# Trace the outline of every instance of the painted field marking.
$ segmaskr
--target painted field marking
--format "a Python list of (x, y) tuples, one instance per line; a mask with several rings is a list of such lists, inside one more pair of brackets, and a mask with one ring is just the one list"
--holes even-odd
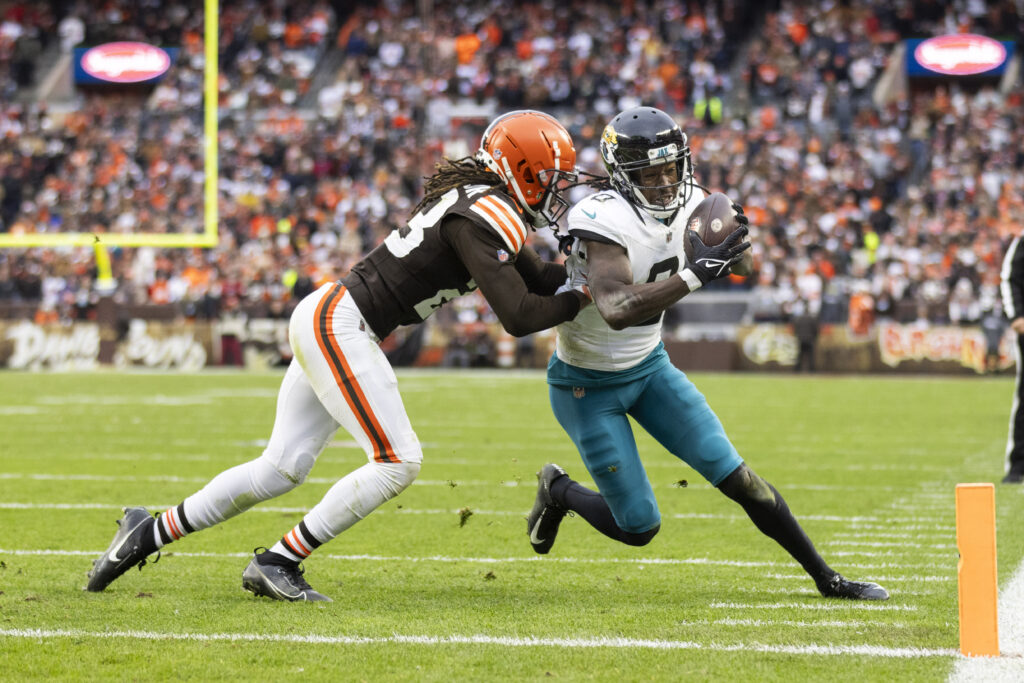
[(909, 542), (889, 542), (885, 541), (875, 542), (841, 539), (833, 539), (824, 542), (823, 545), (836, 546), (847, 546), (877, 548), (899, 548), (936, 549), (955, 550), (957, 546), (955, 543), (944, 544), (940, 543), (936, 544), (925, 544)]
[(834, 602), (826, 603), (766, 603), (762, 604), (750, 603), (713, 602), (709, 604), (709, 608), (722, 609), (736, 609), (751, 610), (768, 609), (829, 610), (844, 610), (851, 609), (871, 611), (918, 611), (918, 607), (913, 605), (885, 604), (869, 604), (858, 602), (846, 602), (839, 603)]
[[(876, 622), (871, 622), (855, 620), (850, 621), (826, 620), (805, 621), (722, 618), (723, 619), (688, 621), (682, 621), (677, 624), (686, 627), (698, 627), (712, 625), (718, 625), (736, 627), (763, 627), (772, 628), (782, 626), (797, 628), (820, 628), (824, 627), (841, 628), (876, 628), (880, 625)], [(885, 622), (885, 627), (906, 628), (907, 624), (903, 622)]]
[[(33, 473), (1, 472), (0, 480), (74, 481), (119, 482), (186, 483), (206, 484), (213, 476), (139, 475), (102, 475), (81, 473), (76, 474)], [(522, 486), (534, 489), (537, 482), (512, 479), (503, 480), (453, 479), (440, 480), (418, 479), (413, 482), (412, 486), (447, 487), (469, 486), (488, 487), (498, 486), (514, 488)], [(340, 474), (336, 477), (308, 477), (304, 483), (333, 485), (345, 474)], [(834, 491), (857, 490), (865, 487), (847, 486), (834, 486), (829, 488), (807, 487), (816, 489)], [(675, 483), (655, 486), (658, 490), (679, 488)], [(691, 488), (713, 489), (710, 485), (691, 486)]]
[[(749, 568), (792, 568), (792, 562), (722, 560), (707, 558), (583, 558), (537, 556), (509, 557), (500, 558), (494, 557), (424, 556), (390, 556), (363, 554), (353, 555), (317, 553), (315, 558), (345, 561), (393, 562), (429, 562), (495, 564), (524, 562), (529, 563), (539, 562), (559, 564), (618, 564), (648, 566), (681, 565), (723, 566)], [(21, 549), (10, 549), (0, 548), (0, 555), (31, 556), (99, 556), (103, 550)], [(172, 549), (163, 553), (165, 557), (214, 558), (252, 558), (252, 552), (225, 553), (221, 552), (179, 552)], [(903, 565), (884, 563), (878, 565), (844, 564), (846, 568), (871, 570), (892, 569), (905, 569), (909, 571), (918, 571), (924, 568), (941, 568), (922, 565)]]
[[(889, 581), (893, 582), (906, 581), (937, 582), (950, 582), (955, 580), (955, 576), (948, 576), (873, 576), (871, 580), (880, 581)], [(807, 575), (801, 574), (773, 574), (769, 573), (764, 575), (765, 578), (770, 578), (780, 580), (787, 580), (808, 579)]]
[[(171, 483), (208, 483), (214, 475), (204, 477), (186, 477), (171, 475), (110, 475), (76, 474), (20, 473), (0, 473), (0, 480), (66, 481), (126, 482)], [(435, 480), (417, 479), (412, 486), (448, 487), (455, 488), (462, 486), (492, 486), (517, 487), (521, 483), (514, 481), (459, 480)], [(344, 474), (337, 477), (308, 477), (304, 483), (334, 485)], [(535, 488), (537, 483), (531, 482), (529, 488)]]
[[(820, 595), (816, 589), (800, 587), (772, 588), (743, 586), (731, 589), (743, 593), (750, 593), (760, 595), (789, 595), (798, 594), (816, 597)], [(921, 591), (900, 589), (897, 593), (900, 598), (909, 596), (918, 597), (944, 594), (944, 591)], [(804, 576), (803, 578), (806, 582), (809, 578)]]
[(999, 648), (1001, 657), (959, 657), (949, 678), (950, 683), (1019, 683), (1024, 677), (1024, 621), (1019, 617), (1024, 611), (1024, 561), (1022, 561), (999, 596), (998, 609)]
[(342, 645), (402, 644), (411, 645), (495, 645), (505, 647), (549, 647), (565, 649), (618, 648), (668, 650), (696, 650), (730, 652), (738, 651), (777, 654), (821, 656), (825, 655), (842, 656), (846, 655), (897, 658), (954, 657), (957, 651), (951, 649), (899, 648), (871, 645), (812, 645), (796, 646), (753, 643), (721, 644), (684, 641), (600, 637), (554, 638), (475, 635), (395, 635), (383, 637), (373, 636), (270, 634), (248, 633), (192, 633), (137, 631), (89, 631), (69, 629), (0, 629), (0, 637), (24, 638), (40, 640), (62, 638), (126, 639), (136, 640), (227, 641), (271, 642)]
[[(883, 551), (855, 550), (853, 551), (831, 551), (828, 553), (830, 558), (841, 557), (859, 557), (882, 558), (905, 558), (907, 554), (893, 551)], [(945, 553), (914, 553), (914, 557), (920, 557), (932, 559), (949, 559), (953, 556), (947, 552)]]
[[(49, 503), (0, 501), (0, 509), (48, 509), (65, 510), (88, 509), (111, 509), (120, 510), (124, 503)], [(744, 514), (684, 513), (676, 513), (665, 516), (674, 519), (691, 519), (736, 521), (750, 519)], [(450, 515), (459, 513), (459, 509), (399, 508), (395, 509), (383, 507), (374, 512), (392, 512), (396, 514)], [(821, 515), (804, 515), (800, 519), (854, 525), (867, 518), (855, 516), (844, 517)], [(249, 511), (281, 513), (308, 513), (312, 506), (300, 507), (269, 506), (257, 504)], [(473, 513), (481, 515), (514, 516), (526, 517), (527, 511), (503, 511), (480, 509), (472, 509)], [(159, 510), (178, 504), (179, 501), (143, 505), (148, 509)]]

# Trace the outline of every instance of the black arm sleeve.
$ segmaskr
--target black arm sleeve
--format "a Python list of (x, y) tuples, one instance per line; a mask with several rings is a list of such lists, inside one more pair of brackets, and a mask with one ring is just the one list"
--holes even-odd
[(566, 283), (567, 273), (564, 264), (543, 261), (537, 253), (530, 247), (524, 246), (518, 254), (515, 264), (517, 270), (522, 277), (530, 292), (542, 295), (552, 295), (558, 287)]
[(1024, 316), (1024, 250), (1021, 238), (1014, 238), (1010, 244), (1004, 257), (1001, 272), (1001, 295), (1003, 307), (1006, 317), (1011, 320)]
[(541, 296), (530, 292), (525, 281), (511, 259), (504, 261), (499, 260), (499, 251), (507, 253), (505, 245), (495, 233), (464, 219), (447, 221), (445, 225), (449, 242), (460, 258), (505, 329), (514, 336), (519, 337), (552, 327), (575, 317), (580, 308), (580, 300), (574, 292), (567, 292), (553, 296)]

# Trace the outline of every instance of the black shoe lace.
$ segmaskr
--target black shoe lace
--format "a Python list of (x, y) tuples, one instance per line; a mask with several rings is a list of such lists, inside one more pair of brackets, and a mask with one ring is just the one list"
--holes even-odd
[(150, 563), (148, 556), (143, 558), (138, 564), (137, 567), (141, 571), (143, 567), (147, 564), (154, 564), (158, 563), (162, 555), (160, 549), (156, 549), (156, 556)]
[[(286, 564), (272, 561), (267, 563), (273, 566), (277, 566), (288, 581), (300, 590), (314, 590), (310, 584), (304, 578), (305, 568), (299, 563), (290, 563)], [(266, 552), (270, 552), (268, 548), (262, 546), (254, 548), (254, 554), (261, 555)]]
[(304, 579), (305, 570), (301, 565), (297, 565), (293, 568), (284, 568), (285, 573), (293, 584), (298, 588), (302, 590), (314, 590), (310, 584)]

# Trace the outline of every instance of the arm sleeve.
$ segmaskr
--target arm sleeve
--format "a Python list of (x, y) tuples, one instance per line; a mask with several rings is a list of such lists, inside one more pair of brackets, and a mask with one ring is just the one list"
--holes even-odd
[(1001, 285), (1000, 289), (1003, 307), (1006, 317), (1010, 320), (1024, 316), (1024, 248), (1021, 248), (1021, 238), (1013, 238), (1008, 248), (1003, 261), (1001, 271)]
[(515, 263), (516, 269), (526, 284), (529, 291), (536, 294), (545, 295), (552, 295), (567, 279), (567, 271), (563, 264), (543, 261), (537, 253), (528, 246), (524, 246), (518, 255)]
[(455, 219), (446, 223), (448, 239), (506, 331), (518, 337), (552, 327), (575, 317), (580, 308), (580, 300), (574, 292), (567, 292), (553, 296), (542, 296), (530, 292), (524, 279), (512, 260), (499, 260), (499, 253), (507, 255), (504, 245), (497, 236), (466, 219)]

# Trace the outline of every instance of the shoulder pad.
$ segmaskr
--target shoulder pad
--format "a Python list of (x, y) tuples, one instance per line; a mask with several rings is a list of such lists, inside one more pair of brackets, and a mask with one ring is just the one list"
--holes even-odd
[(469, 206), (468, 213), (495, 231), (503, 240), (513, 254), (517, 254), (525, 243), (528, 233), (527, 229), (517, 210), (505, 199), (494, 193), (488, 193), (478, 198)]
[(578, 202), (569, 212), (568, 223), (569, 234), (586, 234), (589, 239), (602, 238), (598, 240), (622, 245), (626, 244), (626, 236), (622, 233), (639, 220), (629, 205), (618, 193), (611, 191), (604, 191), (589, 196)]

